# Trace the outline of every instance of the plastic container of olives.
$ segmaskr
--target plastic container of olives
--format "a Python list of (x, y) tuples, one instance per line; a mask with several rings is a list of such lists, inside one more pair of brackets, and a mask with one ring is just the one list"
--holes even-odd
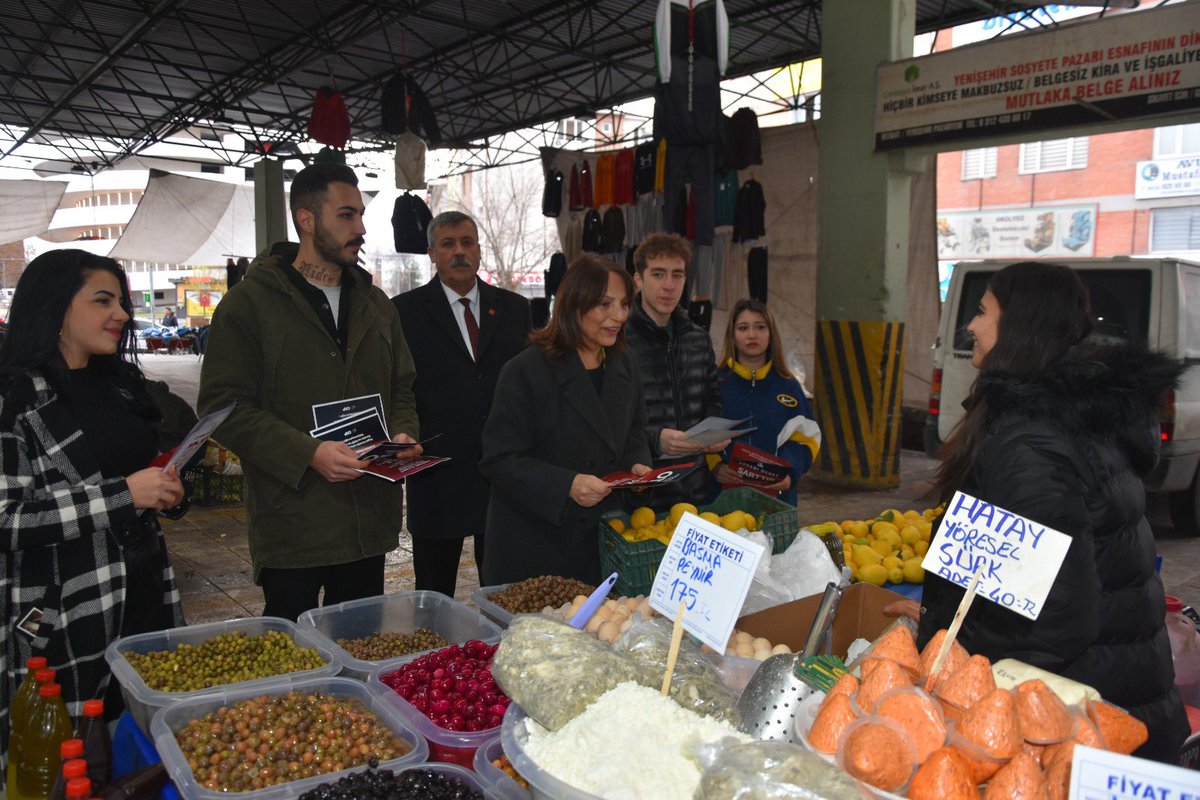
[(356, 639), (382, 632), (412, 633), (418, 628), (425, 628), (445, 638), (448, 645), (475, 639), (491, 644), (498, 643), (502, 629), (465, 604), (437, 592), (422, 590), (349, 601), (308, 611), (301, 615), (298, 622), (299, 627), (312, 631), (337, 652), (342, 664), (342, 676), (366, 680), (381, 664), (412, 659), (419, 655), (445, 646), (433, 647), (396, 657), (374, 660), (356, 658), (335, 642), (339, 639)]
[(511, 584), (502, 584), (478, 588), (472, 593), (471, 600), (485, 617), (491, 620), (504, 629), (508, 627), (515, 615), (490, 600), (489, 597), (506, 589)]
[(414, 728), (376, 688), (349, 678), (323, 676), (309, 677), (285, 676), (266, 685), (251, 686), (249, 682), (236, 688), (232, 686), (183, 700), (157, 711), (150, 724), (151, 736), (171, 779), (185, 800), (219, 800), (232, 797), (259, 800), (285, 800), (298, 797), (310, 789), (366, 767), (358, 766), (248, 792), (225, 792), (206, 788), (197, 781), (174, 735), (189, 723), (223, 707), (263, 695), (280, 696), (292, 691), (323, 694), (357, 699), (412, 749), (401, 757), (379, 762), (379, 768), (398, 770), (425, 763), (429, 755), (425, 739)]
[[(465, 786), (482, 794), (486, 800), (520, 800), (498, 791), (481, 776), (465, 768), (451, 764), (445, 763), (430, 762), (410, 765), (393, 771), (397, 773), (413, 770), (425, 770), (458, 779)], [(524, 796), (528, 800), (528, 795)]]
[[(273, 617), (253, 617), (199, 625), (179, 627), (163, 631), (123, 637), (110, 644), (104, 655), (114, 677), (119, 681), (126, 707), (143, 733), (149, 735), (151, 719), (157, 710), (194, 697), (227, 689), (260, 689), (274, 684), (286, 677), (331, 677), (337, 675), (342, 666), (338, 648), (306, 628), (300, 628), (289, 620)], [(196, 646), (223, 634), (242, 632), (249, 636), (258, 636), (271, 631), (286, 633), (298, 647), (315, 649), (324, 665), (318, 668), (284, 673), (278, 675), (184, 692), (151, 689), (125, 657), (126, 653), (145, 653), (176, 650), (180, 645)]]
[(491, 762), (504, 755), (501, 736), (497, 735), (492, 739), (478, 748), (473, 763), (473, 770), (480, 780), (487, 784), (495, 795), (510, 800), (529, 800), (531, 796), (528, 790), (523, 788), (506, 773)]

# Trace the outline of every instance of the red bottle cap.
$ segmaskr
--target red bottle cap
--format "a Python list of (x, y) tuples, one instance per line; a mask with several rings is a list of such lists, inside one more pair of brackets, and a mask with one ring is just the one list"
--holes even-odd
[(74, 779), (86, 777), (87, 773), (87, 761), (78, 757), (74, 757), (64, 763), (62, 769), (63, 775), (68, 781)]
[(46, 697), (61, 696), (61, 686), (56, 683), (44, 683), (39, 688), (39, 693), (41, 697)]
[(1181, 612), (1184, 604), (1181, 599), (1169, 595), (1165, 595), (1166, 607), (1166, 611), (1169, 613), (1176, 613)]
[(48, 683), (53, 682), (56, 678), (56, 670), (44, 668), (35, 671), (35, 680), (39, 683)]
[(103, 700), (96, 699), (85, 701), (83, 708), (83, 713), (85, 717), (102, 717), (104, 712), (104, 705)]
[(84, 751), (84, 744), (82, 739), (74, 738), (63, 740), (60, 746), (60, 755), (63, 760), (76, 759), (81, 758)]
[(35, 656), (28, 659), (26, 663), (27, 670), (31, 671), (35, 673), (39, 670), (45, 669), (48, 663), (46, 657)]
[(91, 795), (92, 789), (90, 780), (86, 778), (76, 778), (67, 782), (66, 789), (66, 797), (69, 800), (88, 800)]

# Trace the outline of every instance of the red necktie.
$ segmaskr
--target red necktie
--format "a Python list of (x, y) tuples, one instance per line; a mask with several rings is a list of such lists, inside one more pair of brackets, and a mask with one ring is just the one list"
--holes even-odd
[(477, 352), (479, 332), (478, 325), (472, 312), (470, 307), (471, 301), (469, 298), (460, 298), (459, 302), (463, 305), (465, 322), (471, 346), (472, 357), (477, 360)]

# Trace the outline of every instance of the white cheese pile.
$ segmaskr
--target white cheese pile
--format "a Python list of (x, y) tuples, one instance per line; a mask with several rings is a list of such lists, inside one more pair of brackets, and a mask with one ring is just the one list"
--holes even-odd
[(550, 732), (528, 719), (530, 736), (524, 750), (540, 769), (575, 787), (610, 800), (690, 800), (701, 779), (701, 769), (688, 755), (691, 744), (712, 743), (729, 736), (743, 742), (751, 739), (726, 723), (691, 712), (654, 690), (631, 682), (623, 682), (600, 697), (580, 714), (557, 731)]

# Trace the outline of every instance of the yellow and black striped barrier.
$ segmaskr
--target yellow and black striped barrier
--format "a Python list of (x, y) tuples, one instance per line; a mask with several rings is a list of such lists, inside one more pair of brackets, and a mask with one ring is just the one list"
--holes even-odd
[(899, 441), (902, 413), (903, 354), (905, 326), (904, 322), (835, 320), (818, 320), (816, 345), (816, 371), (814, 409), (823, 434), (823, 442), (816, 467), (818, 476), (834, 482), (876, 487), (889, 487), (899, 485)]

